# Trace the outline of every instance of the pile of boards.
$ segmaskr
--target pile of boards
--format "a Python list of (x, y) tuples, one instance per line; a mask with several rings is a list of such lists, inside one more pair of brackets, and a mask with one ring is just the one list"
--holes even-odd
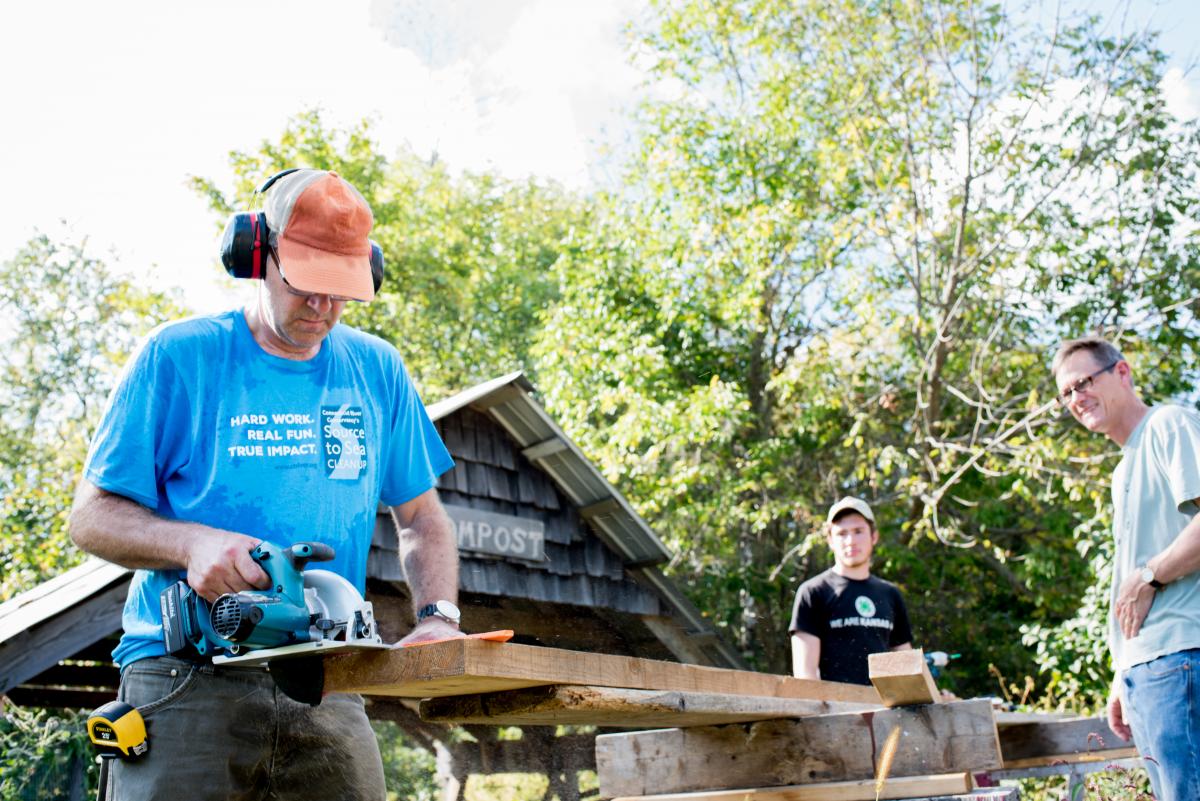
[(327, 658), (325, 691), (420, 699), (421, 718), (433, 722), (503, 725), (592, 725), (643, 730), (600, 735), (596, 739), (596, 762), (601, 798), (754, 801), (845, 801), (970, 795), (979, 801), (1012, 797), (1004, 790), (980, 790), (990, 784), (989, 772), (1085, 760), (1112, 760), (1136, 755), (1097, 718), (1066, 720), (1046, 716), (997, 713), (988, 699), (942, 702), (919, 650), (872, 656), (870, 687), (618, 656), (476, 640), (455, 640), (404, 649)]

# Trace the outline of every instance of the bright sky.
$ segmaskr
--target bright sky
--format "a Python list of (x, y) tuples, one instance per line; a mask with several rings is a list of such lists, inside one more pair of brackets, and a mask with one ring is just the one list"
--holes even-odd
[[(7, 192), (0, 193), (0, 259), (7, 259), (36, 232), (90, 240), (94, 254), (113, 254), (119, 268), (146, 275), (154, 287), (179, 286), (198, 310), (215, 310), (238, 303), (216, 260), (218, 230), (212, 215), (185, 184), (190, 174), (230, 181), (226, 153), (278, 137), (290, 115), (320, 106), (328, 123), (343, 127), (371, 115), (386, 155), (406, 143), (421, 155), (435, 153), (455, 169), (496, 169), (510, 177), (537, 175), (582, 188), (606, 181), (612, 168), (601, 147), (626, 135), (624, 116), (643, 77), (625, 62), (621, 26), (644, 5), (638, 0), (212, 0), (200, 3), (167, 3), (160, 0), (38, 0), (0, 6), (0, 97), (7, 121), (0, 129)], [(1178, 69), (1198, 55), (1195, 33), (1200, 30), (1200, 4), (1186, 0), (1143, 0), (1134, 3), (1125, 27), (1148, 24), (1166, 31), (1162, 43)], [(1197, 78), (1175, 70), (1175, 95), (1182, 108), (1197, 114)], [(1109, 17), (1118, 0), (1079, 0)]]
[(495, 168), (510, 176), (539, 175), (584, 188), (604, 169), (598, 146), (605, 132), (621, 124), (621, 104), (629, 101), (641, 76), (626, 64), (620, 30), (639, 4), (634, 0), (477, 0), (423, 3), (406, 0), (207, 0), (203, 2), (37, 0), (0, 7), (0, 97), (7, 121), (0, 129), (7, 192), (0, 193), (0, 259), (8, 258), (37, 231), (68, 236), (89, 238), (96, 254), (115, 253), (123, 269), (150, 274), (155, 286), (181, 285), (190, 304), (208, 311), (236, 304), (217, 261), (217, 223), (204, 204), (185, 184), (189, 175), (213, 176), (228, 184), (227, 152), (276, 138), (291, 115), (319, 105), (331, 125), (349, 125), (371, 114), (386, 155), (407, 143), (422, 156), (435, 152), (454, 168)]

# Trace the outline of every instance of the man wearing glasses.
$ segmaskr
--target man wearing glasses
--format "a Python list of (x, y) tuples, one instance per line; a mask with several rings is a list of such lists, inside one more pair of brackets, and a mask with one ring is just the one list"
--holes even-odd
[(1089, 431), (1106, 435), (1123, 449), (1112, 479), (1115, 549), (1109, 638), (1116, 676), (1108, 706), (1109, 726), (1123, 739), (1133, 738), (1145, 761), (1158, 800), (1200, 799), (1200, 571), (1200, 413), (1177, 405), (1148, 406), (1137, 396), (1130, 366), (1112, 344), (1100, 338), (1083, 338), (1062, 343), (1051, 364), (1060, 403)]
[(261, 280), (257, 297), (247, 308), (167, 324), (152, 332), (125, 369), (92, 442), (70, 521), (71, 535), (80, 548), (136, 570), (123, 613), (124, 634), (113, 655), (122, 672), (120, 699), (142, 709), (152, 745), (145, 759), (115, 765), (111, 797), (122, 799), (330, 798), (383, 800), (386, 794), (379, 750), (360, 697), (334, 694), (312, 708), (281, 694), (263, 669), (214, 666), (202, 659), (167, 655), (162, 636), (161, 592), (181, 579), (211, 602), (221, 594), (269, 586), (268, 577), (249, 554), (264, 539), (285, 547), (304, 540), (332, 545), (336, 559), (321, 564), (365, 592), (367, 561), (379, 503), (391, 506), (400, 539), (399, 551), (419, 623), (404, 641), (413, 642), (457, 636), (457, 550), (452, 528), (435, 492), (437, 477), (453, 465), (393, 346), (338, 322), (347, 302), (370, 302), (382, 277), (382, 259), (368, 238), (374, 218), (360, 192), (333, 172), (294, 169), (267, 181), (264, 212), (235, 216), (230, 230), (244, 223), (253, 230), (245, 250), (222, 255), (232, 274)]

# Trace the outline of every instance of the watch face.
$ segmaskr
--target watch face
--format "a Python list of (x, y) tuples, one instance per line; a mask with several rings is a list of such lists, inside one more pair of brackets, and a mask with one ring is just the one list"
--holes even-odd
[(436, 609), (436, 614), (454, 621), (458, 621), (461, 615), (460, 611), (457, 606), (450, 602), (445, 600), (440, 600), (435, 603)]
[(1148, 567), (1144, 567), (1141, 572), (1141, 578), (1145, 583), (1149, 583), (1153, 582), (1155, 577), (1153, 571)]

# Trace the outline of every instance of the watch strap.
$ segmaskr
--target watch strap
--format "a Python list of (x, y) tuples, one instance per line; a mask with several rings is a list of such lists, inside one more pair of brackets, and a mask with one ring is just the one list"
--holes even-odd
[(459, 618), (445, 614), (439, 610), (439, 602), (435, 602), (426, 605), (420, 608), (417, 613), (417, 622), (419, 623), (429, 617), (435, 616), (456, 624), (459, 622)]

